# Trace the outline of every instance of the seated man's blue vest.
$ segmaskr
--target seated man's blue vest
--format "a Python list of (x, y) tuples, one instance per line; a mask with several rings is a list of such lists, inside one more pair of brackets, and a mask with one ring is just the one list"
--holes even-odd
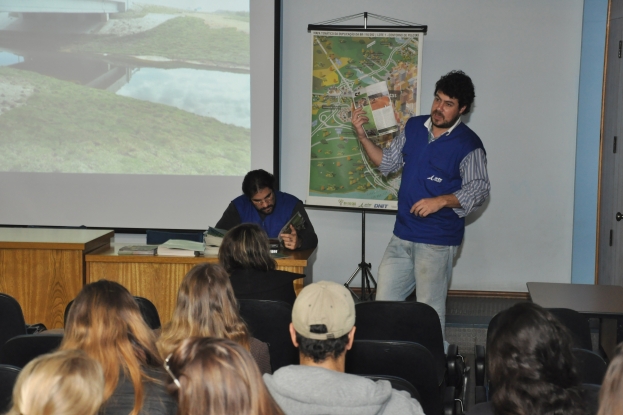
[(461, 189), (462, 183), (460, 172), (460, 163), (468, 154), (478, 148), (484, 148), (478, 136), (462, 122), (448, 135), (443, 135), (428, 144), (428, 129), (423, 125), (429, 116), (418, 116), (410, 119), (405, 126), (406, 141), (402, 151), (404, 163), (401, 183), (398, 195), (398, 211), (393, 234), (402, 239), (413, 242), (450, 246), (457, 246), (461, 244), (464, 234), (464, 218), (460, 218), (451, 208), (444, 208), (426, 217), (420, 217), (410, 213), (411, 207), (421, 199), (451, 194)]
[(291, 217), (294, 209), (299, 199), (290, 194), (278, 191), (274, 191), (275, 195), (275, 206), (272, 213), (265, 216), (263, 221), (258, 211), (248, 197), (244, 195), (238, 197), (232, 201), (240, 215), (241, 223), (255, 223), (261, 226), (266, 232), (269, 238), (277, 238), (281, 229), (288, 221)]

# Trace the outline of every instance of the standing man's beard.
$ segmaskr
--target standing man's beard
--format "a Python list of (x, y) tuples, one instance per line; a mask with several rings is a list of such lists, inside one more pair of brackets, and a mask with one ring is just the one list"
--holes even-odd
[[(442, 114), (438, 111), (434, 111), (431, 115), (431, 122), (435, 127), (443, 129), (448, 129), (452, 127), (457, 121), (460, 117), (460, 113), (455, 119), (446, 122)], [(443, 122), (437, 123), (435, 122), (434, 115), (441, 117), (442, 121)]]

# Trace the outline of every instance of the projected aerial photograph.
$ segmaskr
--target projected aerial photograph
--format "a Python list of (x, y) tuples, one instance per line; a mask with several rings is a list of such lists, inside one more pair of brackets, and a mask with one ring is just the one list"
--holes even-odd
[(0, 172), (109, 173), (195, 175), (244, 175), (250, 168), (250, 25), (249, 0), (146, 0), (139, 2), (124, 0), (49, 0), (37, 2), (24, 2), (20, 0), (0, 0)]

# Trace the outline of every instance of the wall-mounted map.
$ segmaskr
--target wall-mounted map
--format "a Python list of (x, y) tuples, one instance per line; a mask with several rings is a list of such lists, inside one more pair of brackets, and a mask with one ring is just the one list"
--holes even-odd
[(308, 204), (379, 209), (396, 209), (402, 170), (385, 177), (372, 165), (359, 143), (350, 121), (351, 108), (354, 103), (355, 94), (364, 87), (385, 81), (401, 130), (390, 134), (371, 137), (380, 147), (387, 146), (404, 127), (405, 123), (412, 115), (419, 115), (422, 33), (361, 33), (330, 31), (312, 31), (312, 112)]

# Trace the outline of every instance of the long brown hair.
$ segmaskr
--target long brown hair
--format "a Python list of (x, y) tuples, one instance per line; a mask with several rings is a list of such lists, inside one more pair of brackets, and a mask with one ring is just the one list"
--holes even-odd
[(177, 303), (171, 321), (165, 325), (157, 344), (160, 355), (164, 358), (184, 339), (192, 336), (205, 337), (218, 337), (232, 340), (248, 349), (250, 336), (247, 326), (239, 315), (237, 303), (227, 273), (223, 267), (217, 264), (201, 264), (192, 268), (185, 276), (178, 291)]
[[(249, 415), (284, 415), (266, 388), (258, 368), (252, 356), (238, 344), (227, 339), (193, 337), (185, 340), (175, 350), (168, 361), (168, 367), (172, 376), (169, 380), (167, 388), (178, 400), (178, 415), (222, 415), (226, 414)], [(178, 380), (178, 386), (174, 379)]]
[(615, 356), (611, 361), (609, 365), (600, 390), (599, 401), (599, 410), (597, 415), (623, 415), (623, 343), (617, 347)]
[(276, 263), (270, 254), (269, 240), (266, 233), (259, 225), (252, 223), (243, 223), (229, 230), (226, 234), (219, 249), (219, 260), (226, 270), (231, 273), (235, 269), (241, 269), (250, 268), (262, 271), (267, 271), (276, 269)]
[(152, 380), (143, 370), (142, 366), (160, 366), (162, 362), (155, 344), (155, 337), (142, 318), (138, 305), (127, 289), (115, 282), (101, 280), (85, 286), (74, 300), (70, 310), (61, 349), (79, 349), (100, 363), (104, 371), (105, 384), (104, 399), (106, 400), (111, 397), (118, 383), (121, 369), (130, 379), (134, 388), (135, 402), (131, 415), (137, 415), (142, 407), (144, 396), (143, 380)]

